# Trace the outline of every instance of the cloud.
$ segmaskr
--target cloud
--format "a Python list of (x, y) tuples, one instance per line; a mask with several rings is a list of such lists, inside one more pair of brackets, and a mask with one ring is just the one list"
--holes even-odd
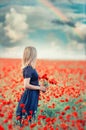
[(85, 32), (86, 28), (86, 24), (77, 23), (76, 26), (76, 30), (78, 30), (81, 36), (85, 41), (86, 39), (86, 30)]
[(5, 37), (4, 24), (4, 23), (1, 22), (0, 25), (0, 48), (2, 48), (4, 46), (9, 46), (9, 39), (6, 35)]
[(10, 5), (8, 9), (8, 7), (6, 8), (1, 9), (2, 11), (2, 15), (0, 12), (0, 14), (3, 18), (2, 22), (0, 22), (1, 25), (0, 30), (0, 47), (3, 46), (1, 47), (11, 48), (15, 46), (19, 46), (24, 44), (28, 44), (30, 40), (29, 36), (28, 34), (33, 31), (37, 31), (35, 30), (40, 29), (47, 30), (52, 29), (56, 29), (56, 26), (52, 24), (50, 20), (53, 18), (55, 18), (55, 16), (51, 16), (49, 11), (46, 11), (43, 7), (37, 6), (36, 7), (30, 6), (16, 6), (10, 7)]
[(0, 0), (0, 4), (4, 4), (5, 3), (10, 1), (8, 0)]
[[(83, 19), (81, 20), (85, 19), (86, 19), (86, 17), (85, 13), (81, 14), (83, 13), (77, 13), (79, 14), (72, 12), (74, 11), (69, 10), (67, 11), (66, 12), (66, 16), (70, 19), (72, 20)], [(82, 22), (83, 21), (81, 21), (81, 22)]]
[[(83, 43), (81, 43), (77, 41), (74, 39), (70, 39), (69, 38), (68, 43), (64, 44), (64, 41), (60, 39), (59, 39), (52, 33), (50, 33), (48, 37), (49, 37), (51, 38), (47, 39), (47, 44), (46, 44), (47, 46), (42, 50), (44, 50), (44, 54), (48, 56), (45, 56), (50, 58), (51, 57), (54, 59), (84, 59), (86, 58), (85, 55), (85, 44)], [(43, 52), (39, 52), (41, 53), (42, 56), (43, 54)], [(47, 47), (47, 51), (46, 49)]]
[(75, 38), (74, 34), (71, 35), (71, 38), (73, 38), (77, 40), (77, 41), (81, 43), (85, 43), (86, 45), (86, 30), (85, 32), (86, 28), (86, 24), (83, 24), (77, 23), (75, 28), (75, 32), (76, 30), (78, 35), (77, 34)]
[(63, 0), (59, 1), (55, 0), (48, 0), (52, 2), (65, 3), (86, 3), (86, 0), (75, 0), (77, 1), (73, 0)]
[(62, 25), (62, 26), (67, 25), (71, 27), (75, 27), (75, 23), (74, 23), (71, 21), (63, 21), (55, 19), (55, 20), (50, 21), (55, 24)]
[(85, 45), (86, 41), (86, 30), (85, 32), (86, 28), (86, 24), (79, 23), (77, 22), (74, 28), (71, 28), (68, 26), (67, 25), (65, 29), (64, 27), (64, 33), (65, 31), (68, 41), (71, 42), (73, 40), (79, 43), (84, 43)]
[[(66, 58), (70, 57), (70, 59), (73, 58), (73, 59), (77, 59), (79, 54), (80, 58), (82, 55), (82, 60), (84, 58), (85, 60), (85, 52), (86, 54), (85, 50), (86, 52), (85, 47), (85, 43), (78, 42), (78, 41), (74, 39), (71, 39), (67, 42), (69, 43), (63, 44), (63, 43), (61, 39), (53, 40), (56, 38), (53, 37), (50, 43), (51, 48), (58, 52), (58, 54), (61, 58), (64, 57), (62, 58)], [(74, 56), (75, 54), (75, 58)]]
[(56, 17), (52, 14), (51, 16), (51, 12), (40, 6), (33, 7), (31, 6), (29, 7), (22, 7), (22, 10), (21, 11), (26, 14), (27, 14), (28, 19), (27, 20), (28, 24), (29, 23), (31, 29), (37, 29), (37, 28), (45, 30), (51, 29), (55, 29), (56, 28), (51, 22), (52, 19)]
[(63, 0), (59, 1), (55, 0), (47, 0), (54, 3), (58, 2), (56, 3), (59, 3), (70, 2), (70, 0)]
[(3, 5), (0, 7), (5, 7), (9, 5), (27, 5), (25, 6), (30, 5), (36, 5), (37, 4), (37, 0), (31, 1), (33, 0), (9, 0), (11, 1), (7, 0), (0, 0), (0, 5)]
[(26, 15), (24, 14), (17, 13), (15, 9), (13, 8), (11, 8), (9, 13), (6, 14), (6, 22), (5, 20), (6, 26), (4, 28), (6, 36), (8, 36), (10, 38), (11, 42), (15, 42), (20, 41), (24, 38), (26, 37), (28, 30), (28, 26), (26, 22)]
[(75, 0), (77, 1), (73, 0), (67, 0), (70, 1), (73, 3), (86, 3), (86, 0)]
[(71, 21), (65, 22), (58, 20), (54, 20), (51, 22), (57, 25), (60, 25), (61, 29), (60, 27), (61, 31), (63, 27), (65, 29), (63, 30), (66, 34), (66, 36), (67, 34), (69, 38), (67, 38), (72, 40), (73, 39), (80, 43), (86, 43), (86, 30), (85, 32), (86, 28), (86, 24), (78, 23), (80, 22), (74, 23)]
[(71, 40), (72, 41), (68, 44), (67, 45), (68, 50), (69, 48), (69, 52), (71, 50), (77, 52), (81, 52), (85, 53), (84, 47), (85, 49), (85, 44), (83, 43), (78, 43), (77, 41)]
[(67, 28), (66, 27), (67, 39), (68, 41), (67, 46), (66, 46), (70, 53), (70, 51), (71, 51), (77, 55), (81, 55), (80, 54), (84, 56), (85, 57), (84, 60), (86, 57), (85, 55), (86, 51), (86, 34), (85, 29), (86, 31), (86, 25), (84, 24), (77, 23), (75, 28), (71, 31)]

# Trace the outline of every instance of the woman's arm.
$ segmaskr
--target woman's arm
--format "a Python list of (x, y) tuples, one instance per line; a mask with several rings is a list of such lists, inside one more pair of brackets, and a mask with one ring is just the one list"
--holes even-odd
[(39, 87), (39, 86), (34, 85), (30, 84), (30, 78), (25, 78), (24, 81), (24, 87), (27, 88), (34, 90), (39, 90), (45, 92), (46, 91), (46, 87), (42, 86)]

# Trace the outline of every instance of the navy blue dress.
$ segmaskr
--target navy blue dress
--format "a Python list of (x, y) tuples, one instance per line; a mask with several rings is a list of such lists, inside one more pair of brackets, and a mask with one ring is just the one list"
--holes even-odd
[[(34, 112), (32, 113), (32, 117), (33, 116), (37, 110), (38, 102), (39, 94), (39, 90), (32, 90), (28, 88), (26, 88), (26, 89), (22, 95), (18, 104), (16, 111), (16, 116), (20, 116), (22, 118), (23, 115), (27, 113), (27, 115), (30, 115), (31, 114), (30, 111)], [(40, 87), (38, 79), (38, 74), (36, 70), (37, 69), (35, 69), (31, 66), (26, 66), (23, 70), (23, 77), (26, 78), (30, 78), (30, 84), (35, 85), (39, 87)], [(23, 109), (21, 106), (20, 108), (20, 104), (23, 104), (21, 103), (25, 104), (25, 108), (24, 109), (26, 110), (26, 113), (22, 113), (22, 109)]]

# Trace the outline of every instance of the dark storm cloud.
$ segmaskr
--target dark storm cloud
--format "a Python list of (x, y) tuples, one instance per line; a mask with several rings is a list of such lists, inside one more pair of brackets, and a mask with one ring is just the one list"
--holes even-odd
[(71, 21), (64, 21), (66, 22), (62, 21), (56, 19), (51, 21), (53, 24), (59, 25), (63, 25), (61, 26), (67, 25), (71, 27), (75, 27), (75, 23), (74, 23)]
[(65, 3), (63, 2), (68, 2), (73, 4), (73, 1), (71, 0), (63, 0), (59, 1), (55, 0), (50, 0), (50, 2), (61, 2)]

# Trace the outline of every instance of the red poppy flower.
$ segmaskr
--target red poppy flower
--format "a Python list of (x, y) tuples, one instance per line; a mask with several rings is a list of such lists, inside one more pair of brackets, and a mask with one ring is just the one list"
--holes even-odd
[(24, 109), (23, 108), (22, 113), (25, 113), (27, 111)]
[(32, 125), (31, 123), (30, 128), (34, 128), (37, 124), (35, 123), (33, 124)]
[(78, 113), (76, 112), (72, 112), (72, 114), (76, 119), (78, 117)]
[(0, 130), (5, 130), (4, 127), (0, 125)]
[(29, 111), (32, 116), (33, 111), (31, 110)]
[(8, 129), (12, 130), (13, 127), (12, 124), (8, 124)]
[(61, 123), (60, 125), (62, 129), (66, 129), (68, 127), (66, 123)]
[(21, 103), (20, 106), (22, 108), (26, 107), (25, 106), (25, 104)]
[(19, 116), (17, 116), (16, 119), (18, 120), (22, 117)]
[(69, 110), (70, 108), (70, 106), (67, 106), (63, 109), (65, 110)]
[(46, 122), (52, 121), (51, 120), (51, 118), (49, 116), (47, 119), (46, 117)]

